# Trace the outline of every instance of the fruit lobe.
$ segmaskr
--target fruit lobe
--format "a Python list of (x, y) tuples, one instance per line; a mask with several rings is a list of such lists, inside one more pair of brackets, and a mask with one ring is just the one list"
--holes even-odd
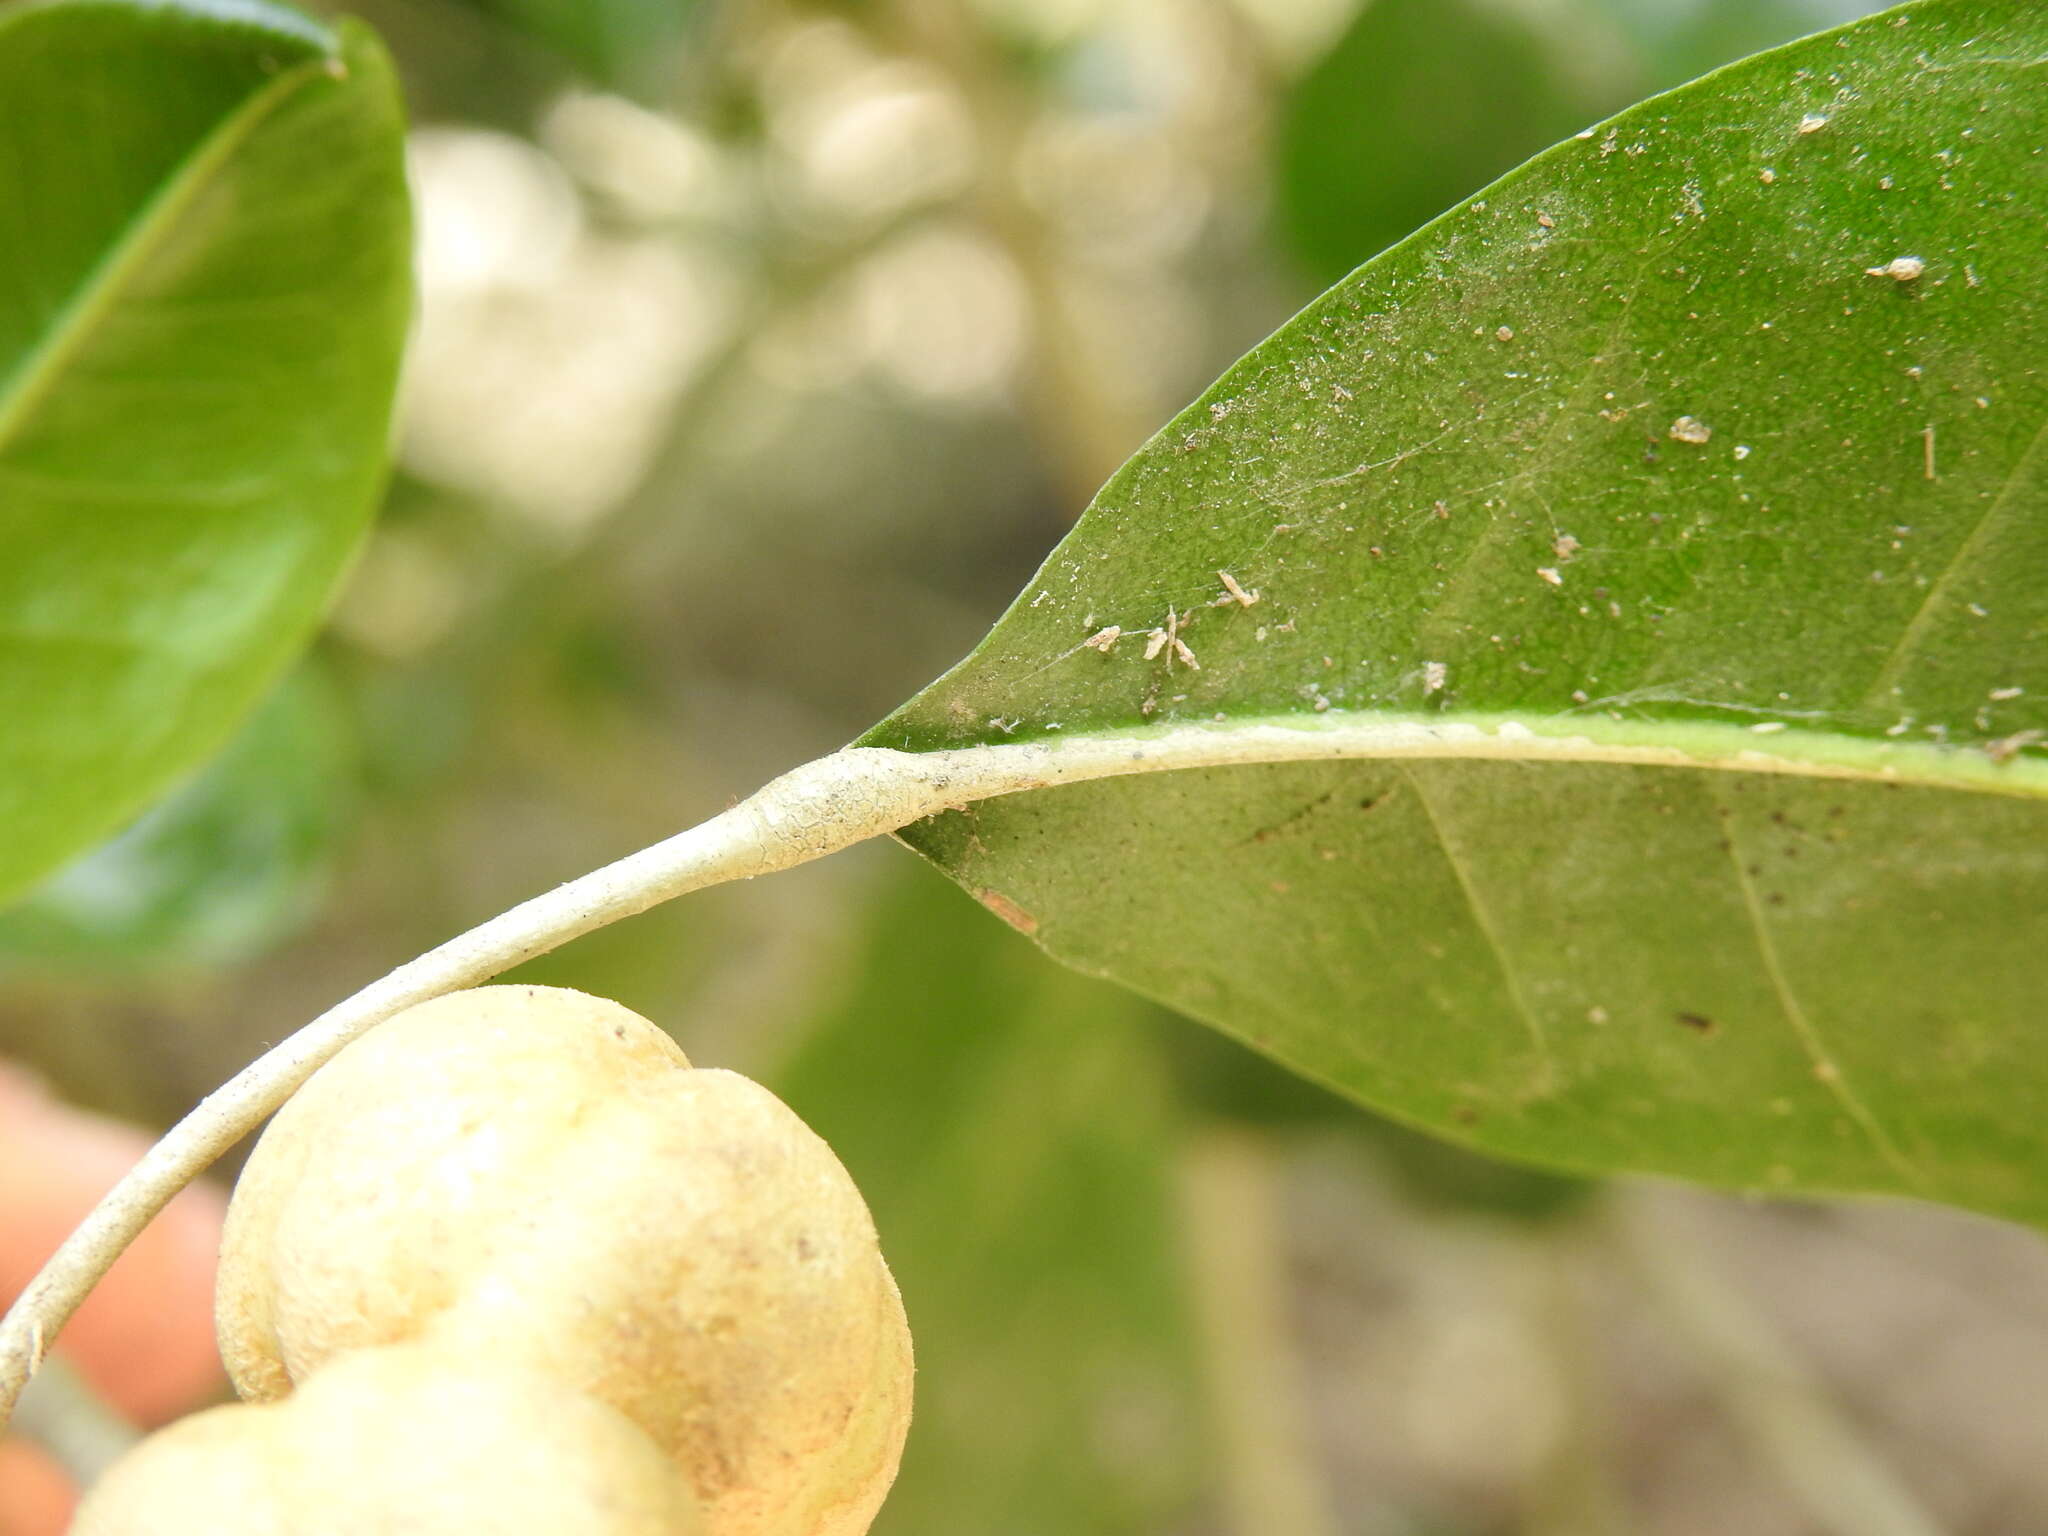
[(272, 1405), (233, 1405), (193, 1415), (152, 1436), (111, 1468), (81, 1505), (71, 1536), (160, 1536), (173, 1531), (205, 1531), (210, 1536), (667, 1536), (700, 1536), (702, 1527), (689, 1490), (669, 1460), (623, 1414), (563, 1389), (554, 1378), (521, 1368), (462, 1361), (424, 1346), (352, 1352), (310, 1378), (292, 1397)]
[(908, 1327), (863, 1201), (830, 1149), (769, 1092), (731, 1072), (694, 1069), (660, 1030), (622, 1007), (561, 989), (497, 986), (451, 995), (407, 1011), (350, 1046), (310, 1081), (271, 1124), (246, 1169), (228, 1219), (217, 1314), (223, 1357), (245, 1396), (273, 1400), (346, 1351), (415, 1339), (464, 1359), (505, 1361), (542, 1372), (623, 1412), (675, 1461), (699, 1496), (711, 1536), (855, 1536), (866, 1529), (893, 1477), (908, 1423), (911, 1367)]

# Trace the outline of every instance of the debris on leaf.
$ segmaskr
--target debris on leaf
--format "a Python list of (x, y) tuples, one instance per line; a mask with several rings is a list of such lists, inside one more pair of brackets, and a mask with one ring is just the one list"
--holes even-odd
[(1259, 602), (1260, 594), (1256, 589), (1246, 591), (1229, 571), (1218, 570), (1217, 574), (1226, 590), (1226, 597), (1218, 600), (1218, 605), (1223, 605), (1230, 601), (1235, 601), (1241, 607), (1248, 608)]

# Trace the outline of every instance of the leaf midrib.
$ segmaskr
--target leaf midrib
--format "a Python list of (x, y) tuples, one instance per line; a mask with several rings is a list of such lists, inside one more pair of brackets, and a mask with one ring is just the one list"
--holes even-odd
[(120, 297), (130, 277), (154, 254), (185, 211), (266, 117), (313, 77), (324, 75), (341, 62), (338, 54), (311, 58), (277, 75), (216, 124), (153, 193), (85, 278), (15, 373), (0, 386), (0, 456), (51, 389), (69, 360), (77, 353)]
[[(2001, 763), (1979, 747), (1894, 742), (1795, 728), (1761, 734), (1754, 727), (1699, 720), (1619, 720), (1602, 716), (1352, 713), (1239, 717), (1227, 721), (1051, 733), (1016, 742), (919, 750), (904, 742), (903, 754), (978, 786), (963, 799), (1158, 771), (1330, 760), (1478, 760), (1658, 767), (1827, 778), (1847, 782), (2048, 800), (2048, 758), (2020, 753)], [(886, 735), (871, 732), (859, 745), (887, 749)]]

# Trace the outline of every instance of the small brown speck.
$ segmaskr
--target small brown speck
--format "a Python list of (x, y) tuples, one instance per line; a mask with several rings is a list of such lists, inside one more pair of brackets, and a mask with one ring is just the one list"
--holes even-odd
[(1675, 1015), (1675, 1021), (1681, 1026), (1702, 1034), (1712, 1033), (1716, 1027), (1712, 1019), (1699, 1013), (1682, 1011)]

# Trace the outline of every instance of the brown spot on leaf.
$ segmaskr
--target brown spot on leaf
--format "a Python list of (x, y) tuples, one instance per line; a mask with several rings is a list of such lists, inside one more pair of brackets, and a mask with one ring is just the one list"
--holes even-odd
[(1035, 934), (1039, 925), (1038, 920), (1002, 893), (987, 888), (975, 891), (976, 899), (986, 908), (1019, 932), (1028, 936)]
[(1710, 1034), (1716, 1029), (1715, 1023), (1711, 1018), (1695, 1012), (1681, 1011), (1674, 1016), (1679, 1025), (1702, 1034)]

